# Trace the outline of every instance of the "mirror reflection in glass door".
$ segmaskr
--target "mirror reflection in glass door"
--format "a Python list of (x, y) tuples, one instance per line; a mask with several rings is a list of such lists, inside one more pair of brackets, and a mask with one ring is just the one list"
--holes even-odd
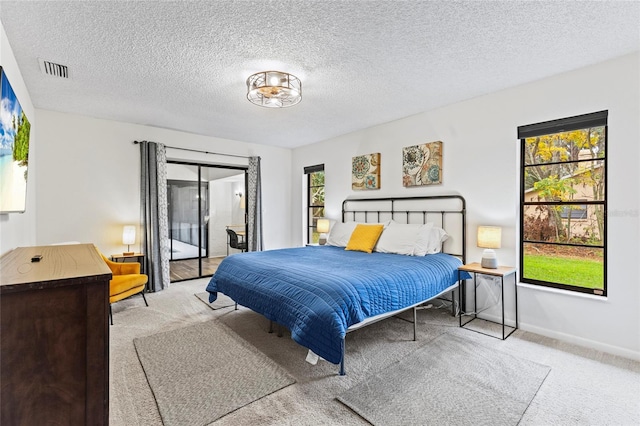
[(220, 262), (228, 253), (229, 248), (226, 230), (226, 226), (232, 223), (236, 225), (244, 224), (246, 205), (245, 199), (246, 189), (246, 169), (237, 167), (217, 166), (169, 161), (167, 165), (167, 185), (169, 226), (170, 266), (171, 282), (193, 279), (212, 275)]

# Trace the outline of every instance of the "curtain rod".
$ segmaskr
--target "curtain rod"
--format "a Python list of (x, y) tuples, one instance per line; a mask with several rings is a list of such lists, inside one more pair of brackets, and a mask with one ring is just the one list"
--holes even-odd
[[(165, 145), (165, 148), (175, 149), (200, 153), (215, 155), (229, 156), (232, 157), (243, 158), (247, 159), (251, 158), (250, 156), (246, 156), (231, 154), (212, 152), (194, 149), (185, 148), (169, 146)], [(137, 141), (132, 142), (135, 144), (139, 144), (141, 142)]]

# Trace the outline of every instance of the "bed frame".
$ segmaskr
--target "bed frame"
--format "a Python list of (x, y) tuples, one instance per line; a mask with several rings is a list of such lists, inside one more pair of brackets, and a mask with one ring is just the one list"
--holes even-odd
[(464, 262), (466, 255), (466, 201), (461, 195), (436, 195), (430, 196), (379, 198), (350, 198), (343, 201), (342, 206), (342, 222), (356, 221), (367, 223), (377, 223), (391, 220), (407, 224), (424, 224), (432, 221), (436, 226), (440, 226), (450, 235), (443, 245), (443, 252), (458, 257)]
[[(443, 243), (442, 252), (460, 258), (463, 264), (466, 263), (466, 201), (461, 195), (437, 195), (433, 196), (377, 198), (350, 198), (343, 201), (342, 206), (342, 222), (354, 221), (368, 223), (378, 223), (393, 220), (397, 222), (408, 224), (423, 224), (430, 222), (441, 227), (449, 234), (449, 238)], [(455, 300), (454, 291), (458, 282), (439, 294), (426, 300), (405, 308), (368, 318), (348, 328), (347, 334), (358, 329), (408, 310), (413, 308), (413, 341), (417, 339), (417, 309), (424, 309), (426, 303), (442, 296), (451, 291), (452, 314), (455, 315)], [(345, 375), (344, 363), (345, 345), (345, 339), (342, 339), (342, 356), (339, 374)]]

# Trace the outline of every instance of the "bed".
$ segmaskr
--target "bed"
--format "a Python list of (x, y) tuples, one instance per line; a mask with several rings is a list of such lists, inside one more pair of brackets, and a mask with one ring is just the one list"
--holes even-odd
[[(428, 301), (452, 292), (458, 285), (457, 267), (465, 261), (465, 201), (459, 194), (426, 197), (347, 199), (342, 204), (342, 225), (381, 223), (398, 230), (412, 226), (422, 229), (429, 225), (446, 231), (448, 237), (444, 242), (438, 241), (438, 252), (421, 256), (378, 252), (370, 253), (348, 250), (339, 245), (312, 246), (235, 254), (224, 259), (211, 279), (206, 289), (210, 294), (209, 301), (213, 302), (220, 291), (240, 304), (289, 329), (294, 340), (329, 362), (340, 365), (340, 374), (344, 376), (345, 335), (350, 332), (409, 309), (414, 309), (414, 340), (416, 308)], [(336, 239), (329, 234), (329, 243), (335, 243)]]

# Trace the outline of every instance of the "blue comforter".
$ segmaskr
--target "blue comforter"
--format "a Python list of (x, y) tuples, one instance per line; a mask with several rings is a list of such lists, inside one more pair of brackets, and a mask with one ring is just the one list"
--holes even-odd
[(221, 292), (241, 304), (290, 329), (293, 339), (328, 361), (337, 364), (341, 362), (343, 351), (343, 342), (347, 328), (369, 317), (404, 308), (433, 297), (457, 282), (457, 267), (462, 264), (458, 258), (445, 254), (436, 254), (419, 257), (392, 254), (346, 251), (342, 248), (329, 246), (305, 247), (235, 254), (224, 259), (211, 279), (206, 289), (210, 293), (209, 302), (217, 299), (217, 292)]

